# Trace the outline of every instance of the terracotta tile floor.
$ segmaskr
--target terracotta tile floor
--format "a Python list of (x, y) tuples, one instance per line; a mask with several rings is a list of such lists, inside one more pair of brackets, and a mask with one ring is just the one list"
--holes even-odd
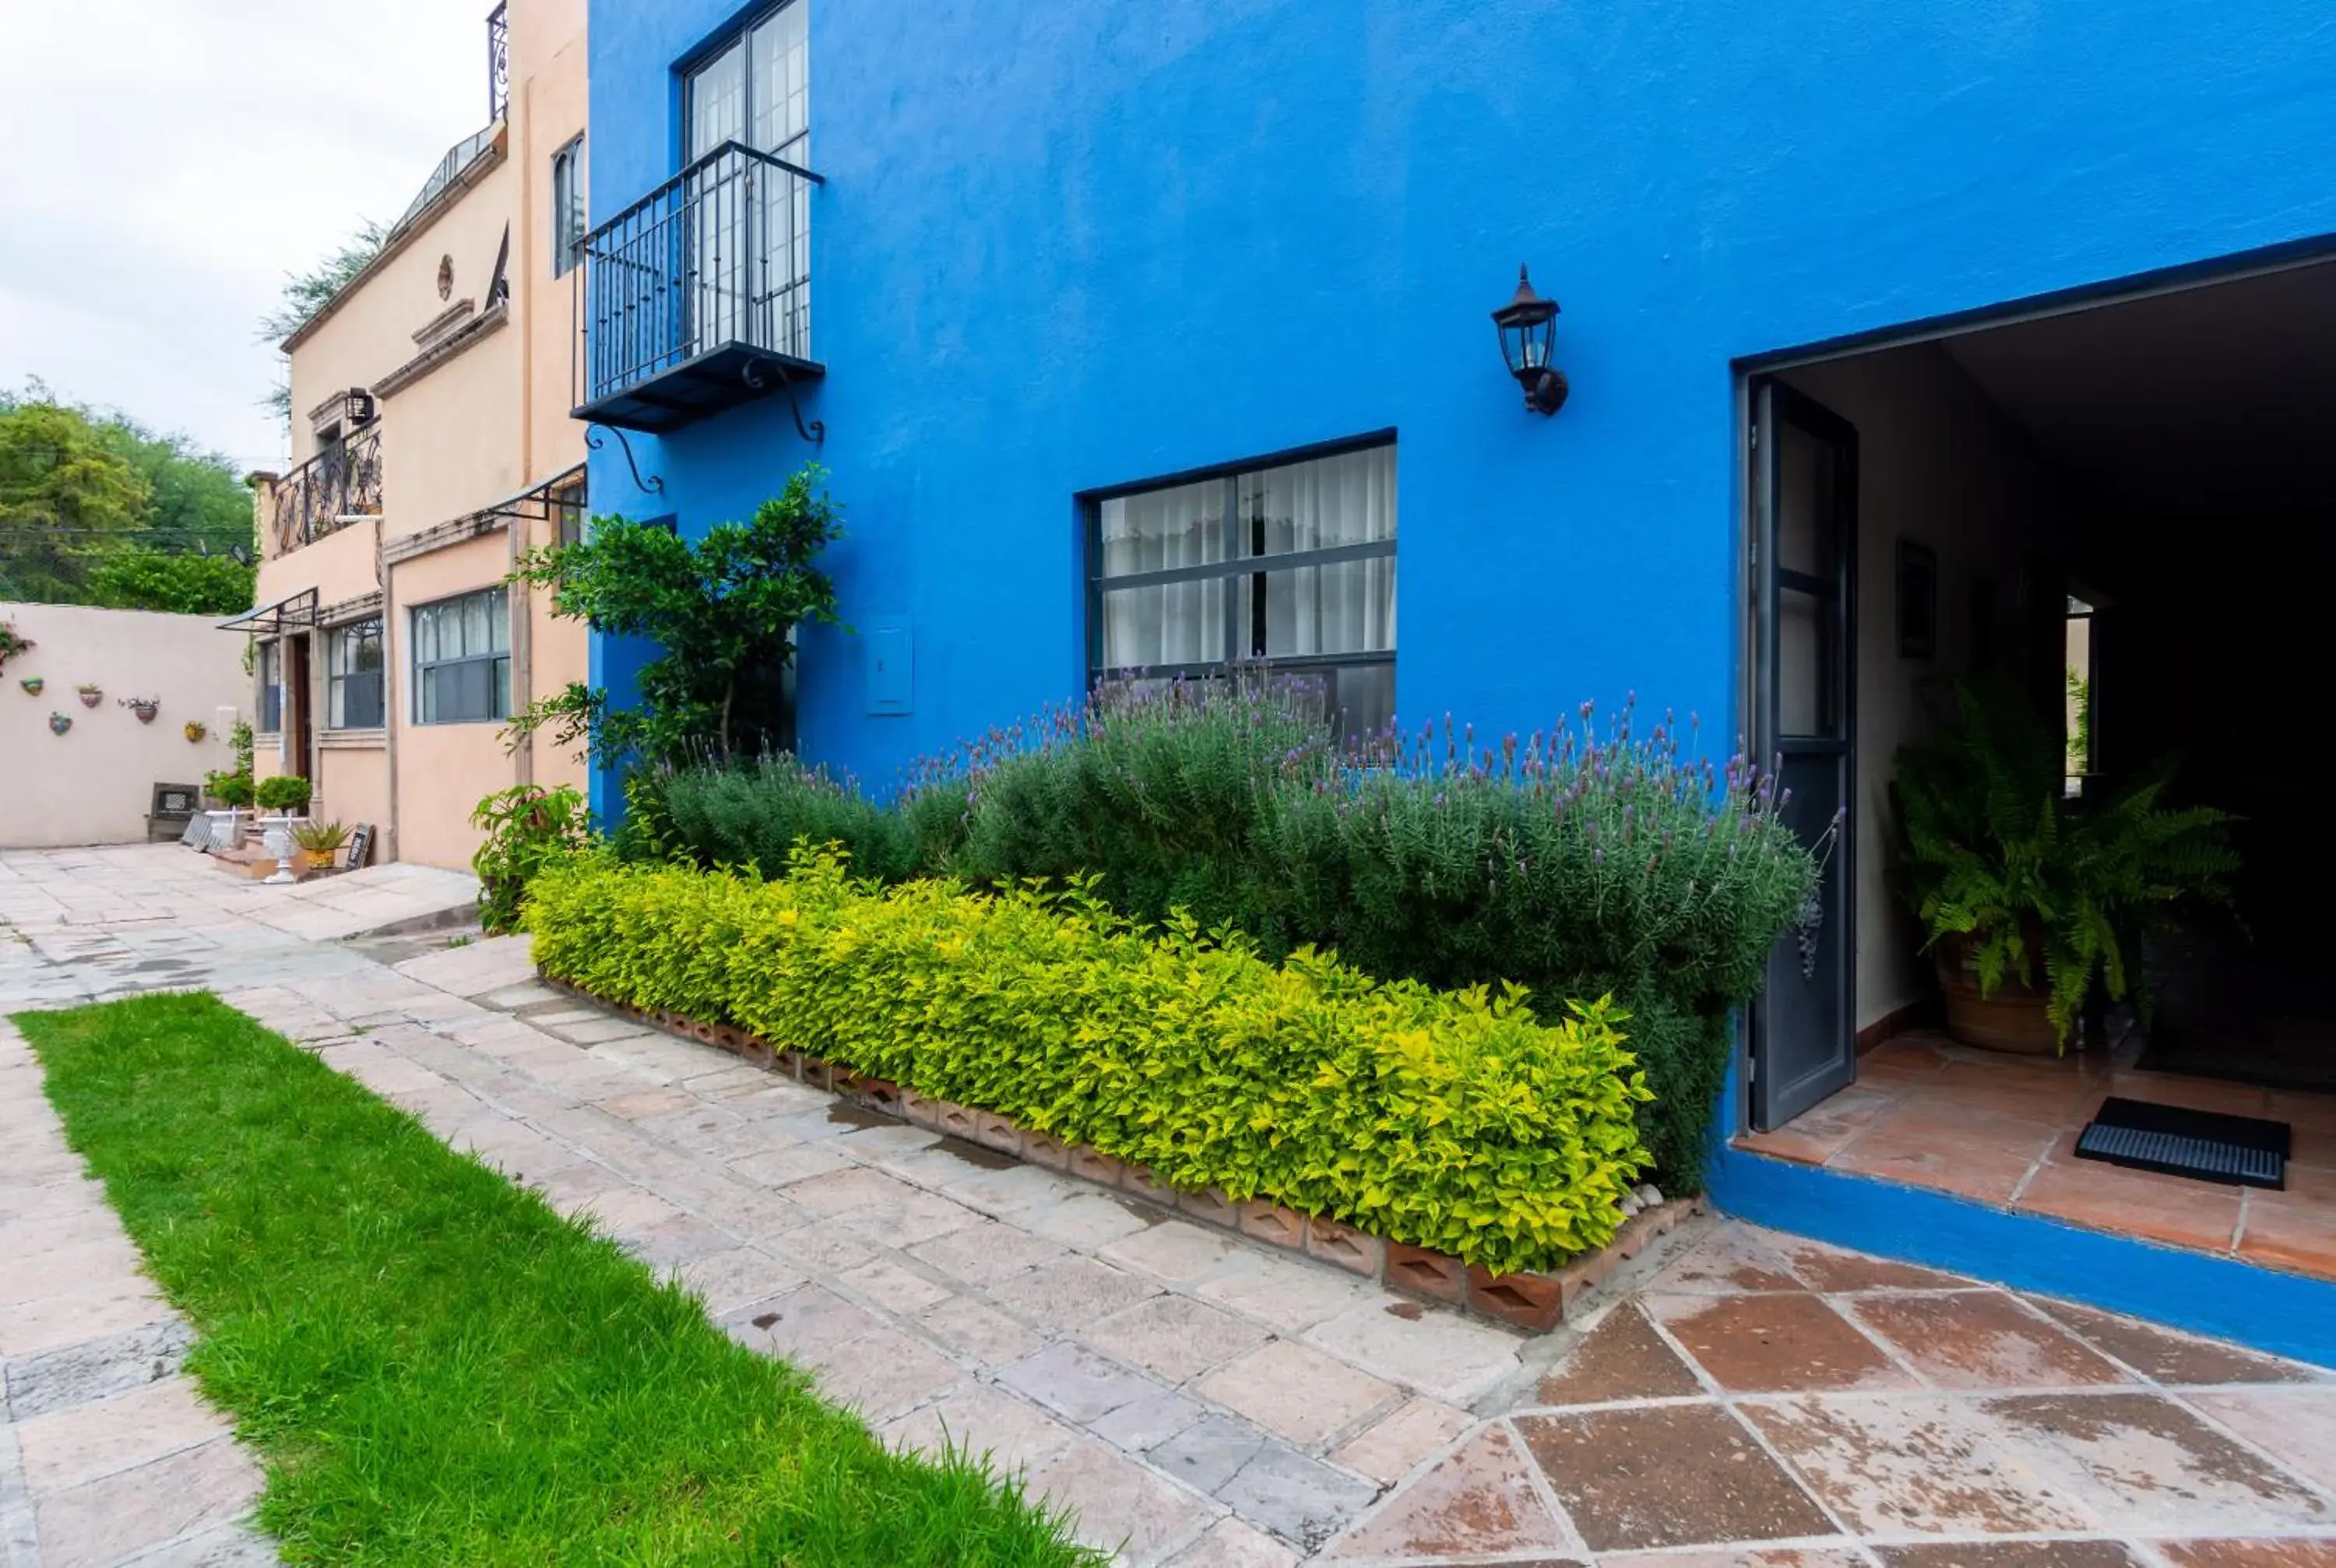
[(1373, 1507), (1324, 1553), (1333, 1563), (1601, 1568), (2336, 1568), (2336, 1374), (2112, 1316), (1722, 1221), (1611, 1310), (1525, 1388), (1479, 1407), (1492, 1416)]
[[(2048, 1215), (2089, 1228), (2245, 1260), (2270, 1267), (2336, 1281), (2336, 1096), (2273, 1091), (2217, 1081), (2135, 1070), (2115, 1055), (2036, 1059), (1968, 1049), (1937, 1035), (1917, 1032), (1891, 1040), (1860, 1058), (1858, 1081), (1776, 1131), (1737, 1139), (1737, 1148), (1825, 1168), (1938, 1189), (1998, 1207)], [(2286, 1192), (2248, 1191), (2075, 1159), (2074, 1139), (2105, 1098), (2113, 1096), (2289, 1121), (2294, 1136)]]

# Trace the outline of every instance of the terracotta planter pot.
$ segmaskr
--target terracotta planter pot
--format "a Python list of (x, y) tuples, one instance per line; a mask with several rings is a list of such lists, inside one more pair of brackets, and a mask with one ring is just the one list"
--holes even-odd
[[(2025, 1055), (2057, 1055), (2059, 1044), (2048, 1013), (2049, 994), (2008, 976), (1992, 997), (1982, 997), (1976, 969), (1965, 944), (1952, 940), (1942, 942), (1936, 951), (1937, 972), (1944, 998), (1948, 1032), (1960, 1043), (1982, 1048)], [(2030, 941), (2030, 949), (2039, 954), (2036, 962), (2040, 971), (2040, 942)]]

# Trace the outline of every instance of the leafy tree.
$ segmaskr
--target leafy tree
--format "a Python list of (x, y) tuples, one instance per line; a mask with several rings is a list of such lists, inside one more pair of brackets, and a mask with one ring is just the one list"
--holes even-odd
[(226, 616), (249, 609), (254, 600), (254, 569), (226, 555), (171, 553), (139, 544), (107, 554), (89, 575), (88, 602), (110, 608)]
[(50, 401), (35, 383), (35, 394), (0, 402), (0, 597), (74, 603), (82, 599), (94, 559), (132, 536), (150, 513), (152, 489), (133, 466), (110, 446), (84, 412)]
[(563, 745), (586, 739), (606, 767), (630, 758), (655, 764), (711, 755), (724, 762), (775, 747), (784, 740), (784, 678), (793, 655), (792, 631), (803, 622), (838, 623), (834, 584), (813, 561), (842, 532), (839, 510), (820, 485), (825, 471), (808, 464), (745, 522), (720, 522), (693, 543), (662, 525), (597, 517), (582, 542), (540, 548), (523, 557), (512, 580), (551, 589), (556, 616), (583, 620), (600, 634), (651, 638), (662, 650), (639, 674), (640, 706), (614, 710), (602, 692), (579, 683), (518, 715), (509, 733), (515, 738), (549, 725)]
[(248, 552), (254, 543), (252, 494), (229, 457), (199, 446), (186, 434), (158, 434), (125, 415), (113, 414), (98, 421), (100, 436), (146, 481), (153, 499), (143, 530), (151, 543), (163, 550), (227, 556), (238, 550)]
[(161, 435), (124, 415), (67, 404), (34, 378), (20, 392), (0, 390), (0, 595), (119, 607), (227, 613), (250, 606), (251, 496), (226, 457), (200, 448), (184, 434)]
[[(259, 326), (261, 342), (278, 345), (307, 324), (379, 255), (389, 236), (384, 226), (368, 219), (334, 251), (306, 271), (287, 275), (277, 306), (261, 317)], [(287, 422), (291, 414), (288, 366), (287, 375), (260, 402)]]

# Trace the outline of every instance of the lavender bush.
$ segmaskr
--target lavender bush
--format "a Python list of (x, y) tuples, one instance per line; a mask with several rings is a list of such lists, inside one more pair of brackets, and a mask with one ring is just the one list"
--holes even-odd
[(1626, 1027), (1658, 1099), (1645, 1110), (1643, 1134), (1667, 1189), (1698, 1186), (1712, 1106), (1724, 1069), (1726, 1010), (1759, 988), (1770, 947), (1790, 927), (1815, 880), (1817, 862), (1783, 821), (1772, 774), (1739, 755), (1719, 767), (1696, 755), (1694, 727), (1669, 716), (1642, 733), (1631, 708), (1602, 723), (1588, 705), (1543, 733), (1485, 739), (1451, 720), (1338, 745), (1315, 690), (1284, 680), (1229, 686), (1111, 684), (1080, 706), (1050, 711), (918, 768), (890, 806), (788, 762), (741, 773), (695, 769), (672, 777), (662, 793), (677, 849), (702, 862), (781, 864), (795, 836), (842, 842), (862, 870), (888, 877), (949, 873), (988, 883), (1087, 872), (1114, 908), (1143, 920), (1186, 908), (1205, 926), (1240, 929), (1275, 956), (1309, 945), (1331, 949), (1367, 972), (1452, 987), (1509, 981), (1554, 1014), (1569, 998), (1617, 997), (1633, 1016)]

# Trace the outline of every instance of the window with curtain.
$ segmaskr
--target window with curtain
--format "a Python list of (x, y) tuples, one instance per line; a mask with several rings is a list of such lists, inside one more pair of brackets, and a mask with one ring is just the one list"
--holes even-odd
[(332, 730), (378, 729), (384, 724), (382, 653), (382, 622), (375, 618), (331, 628), (326, 635), (326, 669), (327, 682), (326, 728)]
[[(764, 167), (750, 179), (739, 160), (720, 161), (697, 176), (691, 242), (705, 260), (693, 268), (692, 333), (699, 347), (736, 339), (809, 358), (809, 185)], [(808, 167), (808, 0), (788, 0), (748, 22), (734, 37), (688, 73), (685, 86), (686, 162), (694, 163), (732, 141), (801, 167)]]
[(414, 723), (425, 725), (499, 721), (508, 717), (511, 678), (509, 605), (506, 589), (499, 587), (415, 608), (412, 613), (412, 653)]
[(553, 154), (551, 170), (552, 276), (562, 277), (580, 262), (582, 240), (587, 230), (582, 162), (584, 139), (580, 134)]
[(1093, 674), (1143, 678), (1210, 678), (1242, 666), (1313, 677), (1344, 733), (1358, 735), (1384, 728), (1393, 718), (1396, 638), (1396, 448), (1379, 444), (1271, 467), (1234, 468), (1195, 481), (1110, 496), (1093, 506), (1090, 650)]
[(283, 714), (282, 662), (282, 644), (272, 640), (258, 644), (255, 664), (257, 688), (255, 733), (272, 735), (281, 733)]

